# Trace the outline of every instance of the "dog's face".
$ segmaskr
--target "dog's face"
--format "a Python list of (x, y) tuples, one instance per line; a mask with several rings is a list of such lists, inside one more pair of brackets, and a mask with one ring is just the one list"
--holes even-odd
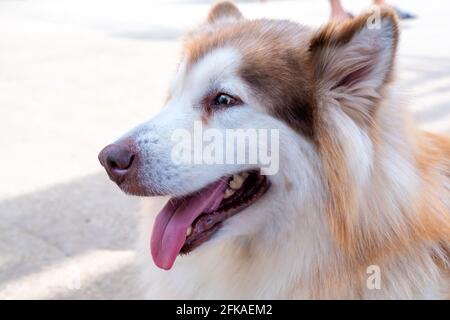
[[(152, 254), (157, 266), (169, 269), (179, 253), (190, 252), (217, 233), (226, 224), (229, 230), (241, 228), (242, 232), (253, 232), (267, 224), (274, 223), (283, 213), (264, 212), (264, 206), (280, 200), (280, 195), (288, 193), (291, 188), (299, 188), (302, 194), (295, 193), (295, 201), (300, 202), (319, 185), (326, 189), (330, 182), (338, 182), (332, 172), (342, 169), (345, 156), (333, 144), (340, 139), (339, 133), (332, 139), (336, 119), (368, 131), (380, 97), (380, 91), (390, 78), (397, 38), (396, 23), (391, 14), (384, 12), (380, 17), (378, 29), (370, 30), (365, 23), (369, 16), (361, 17), (341, 27), (330, 25), (317, 32), (292, 22), (265, 20), (246, 21), (234, 5), (226, 2), (213, 7), (205, 24), (188, 35), (185, 41), (181, 62), (170, 86), (166, 105), (159, 115), (134, 129), (118, 141), (104, 149), (98, 157), (110, 176), (124, 192), (140, 196), (171, 195), (172, 199), (157, 217), (152, 236)], [(257, 141), (268, 142), (264, 151), (269, 151), (271, 163), (267, 162), (267, 153), (255, 151), (250, 147), (239, 148), (237, 141), (232, 152), (242, 151), (247, 161), (238, 161), (235, 153), (228, 159), (227, 132), (238, 129), (245, 132), (265, 133), (265, 141), (258, 136)], [(217, 148), (212, 153), (202, 148), (199, 154), (195, 144), (208, 141)], [(218, 144), (211, 143), (217, 137), (225, 138)]]

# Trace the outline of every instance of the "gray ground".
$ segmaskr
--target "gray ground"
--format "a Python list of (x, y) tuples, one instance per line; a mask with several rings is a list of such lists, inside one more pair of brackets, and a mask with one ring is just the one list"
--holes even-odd
[[(136, 214), (139, 204), (138, 199), (125, 196), (109, 181), (97, 162), (97, 153), (101, 148), (127, 129), (155, 114), (162, 105), (166, 85), (175, 65), (178, 49), (177, 40), (184, 29), (200, 21), (207, 12), (208, 1), (82, 0), (0, 0), (0, 148), (1, 152), (0, 219), (0, 298), (96, 298), (127, 297), (127, 292), (132, 292), (128, 279), (135, 273), (133, 243), (136, 232)], [(419, 20), (401, 24), (403, 32), (399, 56), (400, 82), (410, 94), (413, 109), (421, 126), (439, 132), (450, 132), (450, 45), (447, 39), (450, 26), (448, 1), (427, 1), (411, 0), (394, 2), (419, 14)], [(245, 0), (240, 6), (246, 16), (287, 18), (318, 26), (328, 19), (327, 1), (303, 1), (270, 1), (265, 4)], [(369, 1), (349, 0), (344, 2), (352, 12), (359, 12)]]

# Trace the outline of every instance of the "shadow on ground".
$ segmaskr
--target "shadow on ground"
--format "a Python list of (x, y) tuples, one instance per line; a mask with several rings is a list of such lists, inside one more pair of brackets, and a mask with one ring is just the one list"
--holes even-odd
[[(14, 283), (23, 279), (33, 280), (33, 274), (39, 279), (39, 274), (47, 272), (49, 267), (61, 265), (63, 269), (65, 260), (73, 258), (75, 262), (96, 257), (96, 252), (102, 253), (106, 257), (118, 253), (127, 258), (123, 266), (118, 269), (112, 266), (101, 273), (99, 278), (95, 278), (95, 270), (91, 270), (90, 283), (85, 284), (81, 290), (63, 293), (61, 297), (113, 297), (118, 293), (109, 291), (125, 287), (124, 280), (128, 278), (126, 274), (132, 271), (133, 267), (130, 263), (137, 230), (137, 214), (139, 207), (138, 199), (124, 195), (109, 181), (102, 172), (36, 192), (5, 200), (0, 203), (0, 297), (3, 288), (14, 287)], [(46, 286), (42, 281), (37, 285)]]

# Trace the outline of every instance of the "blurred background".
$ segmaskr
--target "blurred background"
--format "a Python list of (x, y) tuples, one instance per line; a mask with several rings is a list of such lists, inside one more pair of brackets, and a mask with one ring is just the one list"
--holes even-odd
[[(185, 30), (203, 21), (212, 2), (205, 0), (71, 0), (0, 0), (0, 283), (0, 299), (28, 298), (39, 299), (80, 298), (126, 298), (134, 295), (130, 279), (135, 273), (134, 240), (136, 236), (139, 200), (122, 194), (108, 179), (97, 160), (99, 150), (131, 127), (151, 117), (160, 110), (166, 91), (166, 86), (178, 60), (179, 38)], [(432, 131), (450, 133), (450, 9), (450, 2), (443, 0), (393, 0), (389, 3), (417, 14), (417, 19), (401, 22), (402, 32), (399, 55), (399, 83), (410, 98), (410, 105), (421, 127)], [(329, 0), (237, 1), (242, 13), (249, 18), (265, 17), (289, 19), (313, 26), (319, 26), (328, 20), (330, 13)], [(343, 0), (346, 9), (355, 14), (370, 6), (370, 0)]]

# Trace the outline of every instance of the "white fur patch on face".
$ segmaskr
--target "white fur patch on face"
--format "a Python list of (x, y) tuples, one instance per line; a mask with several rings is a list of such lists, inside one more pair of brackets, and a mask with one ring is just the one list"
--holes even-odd
[(171, 80), (169, 84), (169, 91), (170, 95), (172, 95), (177, 92), (176, 91), (181, 89), (187, 70), (188, 63), (187, 62), (185, 58), (180, 64), (175, 75)]
[(231, 93), (239, 91), (239, 87), (242, 87), (237, 74), (237, 69), (239, 68), (241, 59), (239, 52), (232, 48), (227, 47), (223, 48), (218, 48), (207, 54), (192, 66), (186, 77), (182, 90), (184, 92), (189, 93), (191, 100), (194, 104), (198, 103), (204, 95), (211, 91), (227, 91)]
[(200, 99), (207, 91), (210, 88), (225, 86), (231, 82), (233, 78), (237, 78), (236, 71), (240, 63), (240, 55), (238, 51), (229, 47), (215, 49), (206, 55), (193, 65), (189, 66), (188, 57), (181, 62), (177, 71), (169, 86), (169, 91), (170, 95), (175, 101), (184, 97), (189, 96), (192, 101)]

